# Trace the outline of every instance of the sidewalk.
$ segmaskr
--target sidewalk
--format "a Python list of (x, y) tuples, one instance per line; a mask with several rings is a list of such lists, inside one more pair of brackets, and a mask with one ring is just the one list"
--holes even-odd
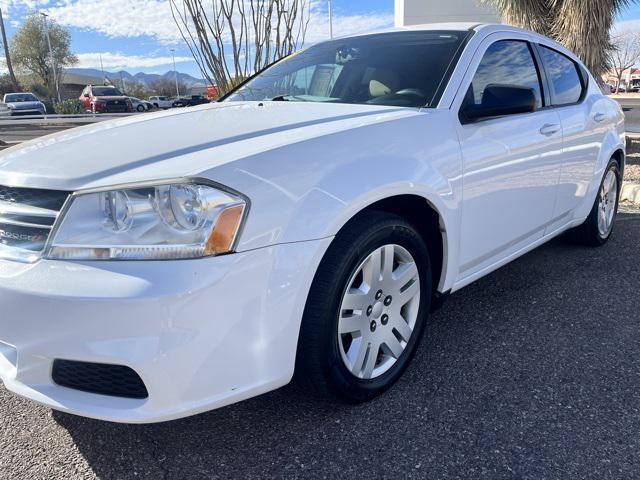
[(631, 203), (636, 205), (640, 205), (640, 134), (627, 134), (627, 151), (626, 164), (621, 194), (621, 201)]

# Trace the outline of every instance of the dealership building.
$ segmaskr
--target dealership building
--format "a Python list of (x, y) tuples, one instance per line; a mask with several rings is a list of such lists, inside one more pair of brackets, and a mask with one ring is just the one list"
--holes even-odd
[(417, 24), (447, 22), (462, 22), (495, 23), (500, 22), (500, 17), (494, 10), (486, 6), (475, 0), (395, 0), (395, 23), (398, 27)]

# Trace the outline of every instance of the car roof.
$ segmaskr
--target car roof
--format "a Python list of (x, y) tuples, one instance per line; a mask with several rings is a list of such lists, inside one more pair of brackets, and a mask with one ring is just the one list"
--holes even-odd
[(580, 64), (584, 64), (574, 53), (561, 44), (550, 38), (535, 32), (506, 24), (498, 23), (466, 22), (444, 22), (442, 23), (432, 23), (411, 25), (361, 33), (354, 35), (349, 35), (341, 38), (348, 38), (371, 35), (384, 34), (397, 32), (446, 31), (455, 31), (459, 32), (472, 31), (477, 33), (481, 33), (485, 36), (499, 32), (512, 32), (523, 33), (531, 37), (532, 40), (549, 46), (569, 56)]

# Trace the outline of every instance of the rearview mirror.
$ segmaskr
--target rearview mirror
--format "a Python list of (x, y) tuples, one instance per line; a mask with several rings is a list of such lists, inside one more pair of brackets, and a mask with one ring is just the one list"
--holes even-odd
[(525, 87), (509, 85), (500, 85), (494, 84), (486, 86), (482, 97), (482, 101), (481, 105), (469, 104), (463, 107), (460, 113), (460, 118), (463, 124), (486, 118), (525, 113), (535, 112), (537, 108), (537, 104), (534, 89)]

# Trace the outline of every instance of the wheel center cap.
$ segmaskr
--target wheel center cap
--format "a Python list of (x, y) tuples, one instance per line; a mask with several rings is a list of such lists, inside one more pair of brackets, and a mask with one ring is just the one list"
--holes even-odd
[(375, 304), (372, 311), (371, 316), (373, 319), (377, 319), (382, 315), (384, 307), (383, 302), (378, 301)]

